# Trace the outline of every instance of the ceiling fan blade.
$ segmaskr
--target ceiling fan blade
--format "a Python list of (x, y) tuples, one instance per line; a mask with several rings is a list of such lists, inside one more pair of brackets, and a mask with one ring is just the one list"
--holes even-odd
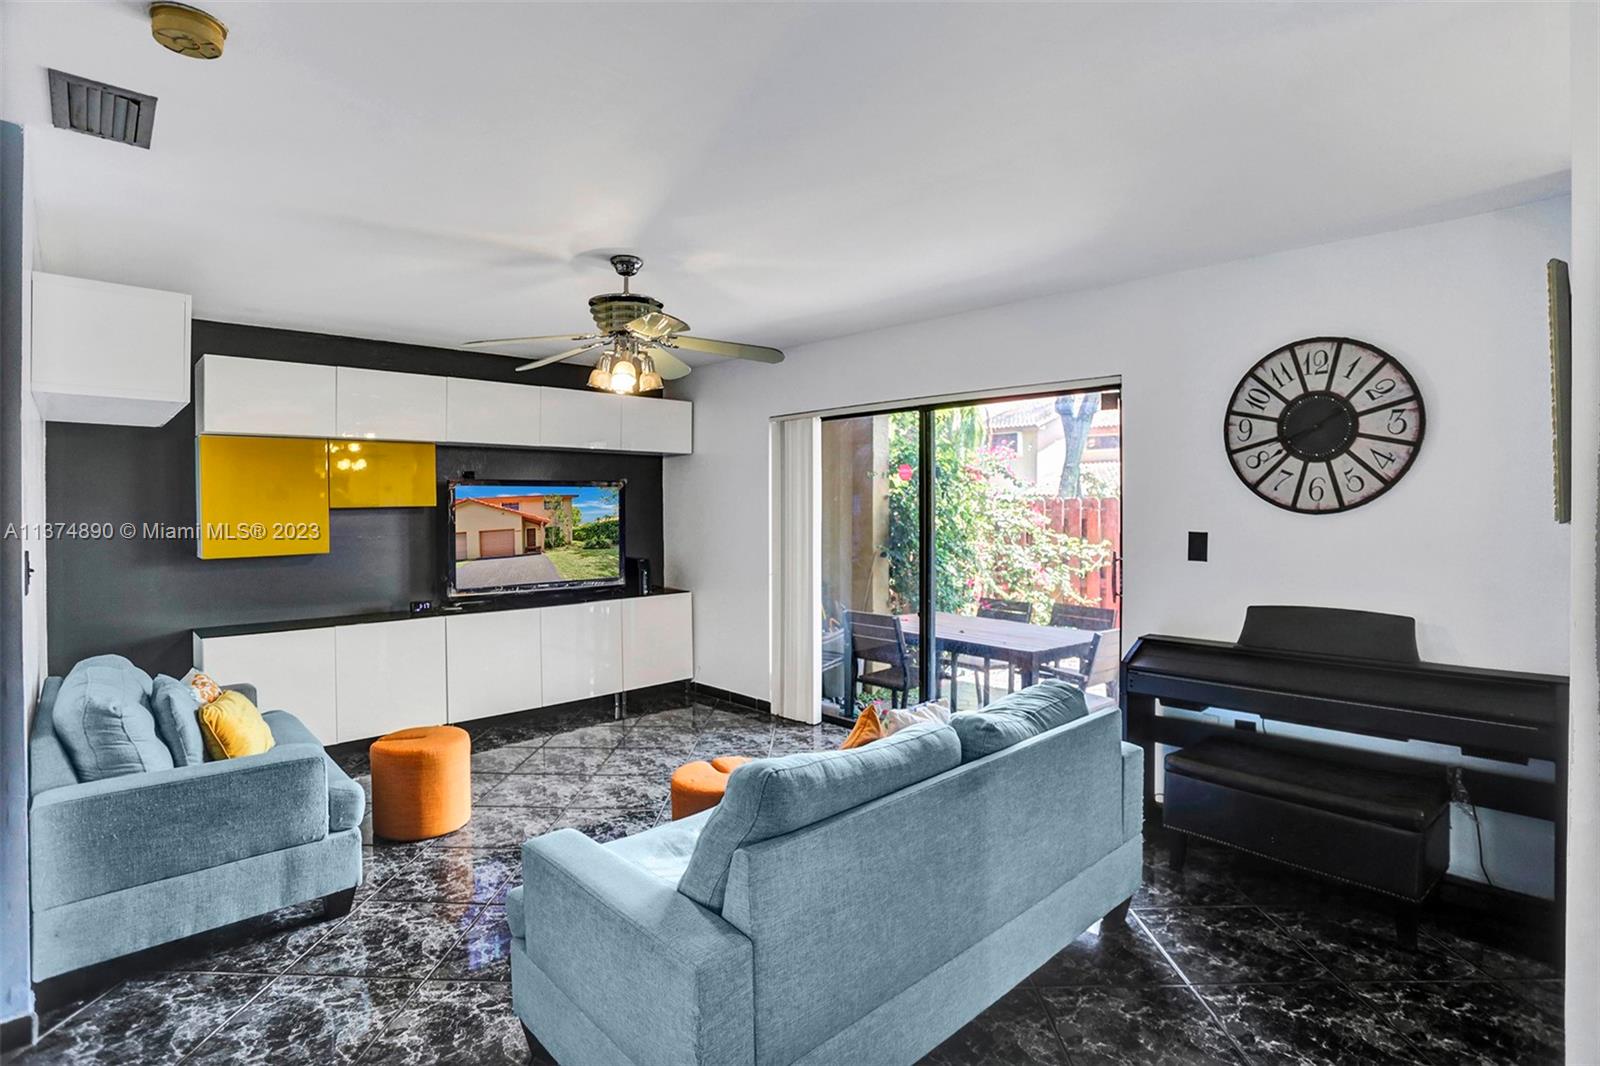
[(690, 328), (685, 321), (656, 310), (630, 322), (626, 328), (630, 331), (650, 339), (655, 339), (686, 331)]
[(517, 372), (538, 368), (565, 360), (603, 346), (606, 341), (600, 340), (573, 348), (549, 357), (525, 363), (513, 369)]
[(648, 353), (661, 377), (668, 380), (677, 379), (685, 376), (691, 372), (691, 367), (669, 351), (659, 345), (653, 345)]
[(745, 344), (685, 335), (674, 335), (668, 341), (672, 347), (694, 350), (727, 357), (747, 359), (772, 364), (783, 362), (784, 356), (781, 350), (764, 346)]
[(601, 335), (596, 333), (578, 334), (568, 334), (533, 336), (476, 340), (463, 343), (460, 347), (473, 347), (545, 341), (584, 341), (598, 339)]

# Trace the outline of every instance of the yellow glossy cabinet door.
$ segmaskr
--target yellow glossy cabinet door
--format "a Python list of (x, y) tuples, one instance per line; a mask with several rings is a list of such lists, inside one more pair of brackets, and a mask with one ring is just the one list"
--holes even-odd
[(318, 439), (202, 435), (197, 438), (197, 540), (199, 557), (205, 559), (324, 554), (329, 551), (329, 499), (327, 441)]
[(392, 507), (431, 507), (436, 505), (438, 492), (435, 464), (435, 445), (428, 443), (329, 440), (328, 451), (331, 508), (338, 509)]

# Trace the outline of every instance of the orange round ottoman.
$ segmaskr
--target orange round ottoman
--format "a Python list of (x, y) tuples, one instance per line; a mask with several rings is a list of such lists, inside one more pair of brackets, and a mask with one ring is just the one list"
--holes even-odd
[(373, 834), (397, 841), (412, 841), (439, 836), (462, 828), (471, 816), (470, 766), (471, 742), (466, 731), (453, 725), (405, 729), (385, 735), (372, 743), (369, 750), (371, 770)]
[(716, 757), (710, 761), (697, 761), (684, 764), (672, 773), (670, 789), (672, 818), (678, 820), (718, 805), (725, 792), (731, 771), (751, 760), (740, 756)]

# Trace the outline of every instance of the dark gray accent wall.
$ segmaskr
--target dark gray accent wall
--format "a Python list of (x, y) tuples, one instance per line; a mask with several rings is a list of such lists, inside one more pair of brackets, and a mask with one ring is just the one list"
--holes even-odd
[[(193, 628), (403, 609), (414, 599), (440, 599), (441, 528), (436, 507), (333, 511), (329, 554), (262, 559), (200, 560), (193, 540), (57, 538), (50, 543), (49, 657), (51, 673), (63, 673), (84, 656), (122, 653), (148, 671), (180, 674), (191, 666)], [(194, 417), (191, 407), (155, 429), (51, 423), (46, 434), (47, 511), (53, 522), (166, 523), (181, 527), (194, 525)], [(517, 375), (511, 359), (406, 345), (198, 321), (193, 323), (193, 353), (235, 355), (582, 388), (588, 368), (558, 367)], [(649, 556), (653, 573), (662, 573), (662, 461), (659, 457), (605, 453), (439, 446), (436, 460), (441, 481), (473, 470), (479, 478), (586, 480), (626, 479), (627, 554)]]
[[(30, 927), (27, 830), (28, 778), (26, 749), (27, 717), (31, 697), (24, 675), (23, 645), (22, 538), (3, 534), (0, 538), (0, 1023), (4, 1023), (4, 1044), (21, 1028), (24, 1041), (32, 1038), (30, 971)], [(23, 130), (17, 125), (0, 122), (0, 532), (21, 521), (22, 300), (26, 250), (23, 245)]]

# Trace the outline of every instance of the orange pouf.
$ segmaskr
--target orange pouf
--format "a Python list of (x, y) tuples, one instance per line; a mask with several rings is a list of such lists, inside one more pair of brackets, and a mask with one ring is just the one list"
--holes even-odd
[(715, 757), (711, 762), (697, 761), (685, 764), (673, 772), (670, 785), (672, 818), (677, 820), (711, 808), (719, 803), (725, 792), (729, 776), (734, 769), (751, 760), (738, 756)]
[(406, 729), (385, 735), (372, 743), (369, 752), (371, 768), (373, 833), (396, 841), (411, 841), (439, 836), (462, 828), (471, 816), (470, 736), (458, 726), (436, 726)]

